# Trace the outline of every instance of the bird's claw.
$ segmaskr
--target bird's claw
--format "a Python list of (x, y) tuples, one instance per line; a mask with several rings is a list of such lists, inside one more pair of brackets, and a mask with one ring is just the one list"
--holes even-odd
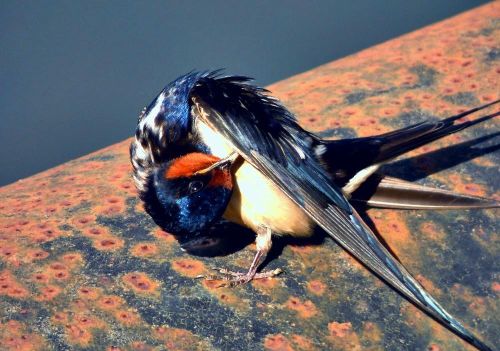
[(272, 278), (284, 272), (279, 268), (270, 271), (266, 271), (252, 274), (251, 272), (234, 272), (223, 268), (219, 269), (215, 268), (213, 269), (219, 273), (214, 274), (204, 275), (197, 276), (197, 278), (202, 278), (211, 281), (216, 280), (220, 280), (224, 282), (217, 287), (235, 287), (249, 282), (253, 280), (259, 279), (263, 279)]

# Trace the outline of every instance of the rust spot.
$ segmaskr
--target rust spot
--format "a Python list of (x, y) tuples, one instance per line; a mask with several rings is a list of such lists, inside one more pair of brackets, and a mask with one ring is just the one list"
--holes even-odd
[(279, 279), (273, 278), (265, 278), (263, 279), (256, 279), (252, 281), (252, 285), (256, 288), (262, 291), (269, 291), (277, 287), (279, 282)]
[(300, 350), (309, 351), (316, 350), (316, 348), (311, 340), (303, 336), (295, 334), (293, 334), (291, 338), (292, 343), (296, 346), (296, 349)]
[(158, 252), (158, 248), (155, 243), (143, 242), (142, 243), (138, 243), (131, 248), (131, 254), (135, 256), (142, 257), (150, 257), (156, 255)]
[(95, 300), (99, 297), (101, 293), (101, 289), (95, 287), (83, 286), (78, 290), (78, 294), (82, 299), (91, 300)]
[(173, 260), (171, 264), (173, 269), (180, 274), (184, 276), (191, 277), (197, 277), (205, 272), (205, 266), (201, 261), (193, 259), (187, 258), (182, 258), (180, 259)]
[(175, 237), (171, 234), (160, 229), (161, 228), (156, 228), (153, 233), (154, 236), (163, 242), (168, 243), (168, 244), (175, 243), (176, 241)]
[(129, 326), (134, 325), (139, 323), (140, 319), (137, 313), (135, 312), (130, 311), (126, 310), (118, 310), (120, 311), (116, 311), (114, 315), (117, 320), (118, 321), (123, 324)]
[(296, 297), (290, 297), (287, 301), (285, 305), (288, 308), (292, 310), (296, 311), (301, 318), (309, 318), (315, 316), (318, 312), (316, 306), (310, 300), (304, 301), (303, 301)]
[(2, 346), (2, 349), (8, 350), (31, 351), (42, 351), (48, 349), (47, 341), (40, 335), (31, 332), (29, 327), (26, 325), (16, 321), (11, 320), (4, 323), (0, 323), (0, 342)]
[(121, 249), (124, 245), (124, 241), (120, 239), (109, 236), (111, 237), (95, 240), (93, 242), (96, 249), (104, 251), (115, 251)]
[(98, 306), (103, 309), (108, 310), (113, 309), (119, 307), (123, 304), (123, 300), (121, 297), (117, 296), (107, 295), (108, 296), (104, 296), (97, 301)]
[(326, 286), (322, 281), (318, 280), (312, 280), (307, 283), (307, 287), (310, 292), (316, 295), (322, 295), (326, 289)]
[(153, 336), (159, 340), (163, 341), (165, 346), (169, 350), (181, 351), (198, 350), (204, 350), (213, 349), (213, 347), (196, 335), (185, 329), (173, 328), (161, 326), (162, 327), (156, 327), (153, 331)]
[(16, 280), (15, 276), (5, 269), (4, 271), (0, 272), (0, 296), (5, 295), (14, 298), (19, 299), (27, 298), (30, 294), (28, 290)]
[(33, 250), (28, 250), (26, 253), (27, 257), (28, 257), (30, 262), (32, 261), (44, 259), (48, 257), (49, 255), (49, 253), (43, 250), (39, 249), (35, 249)]
[(84, 346), (88, 346), (91, 342), (93, 338), (92, 334), (87, 330), (75, 324), (66, 325), (65, 332), (66, 330), (66, 337), (69, 343), (73, 345)]
[(284, 336), (281, 334), (277, 334), (275, 335), (268, 335), (264, 340), (264, 348), (274, 351), (293, 351), (293, 349), (291, 345), (289, 340)]
[(40, 293), (35, 299), (38, 301), (50, 301), (57, 297), (62, 291), (58, 286), (54, 285), (48, 285), (40, 289)]
[(102, 236), (105, 235), (109, 235), (109, 231), (103, 228), (93, 227), (89, 228), (84, 229), (83, 234), (92, 237)]
[(124, 275), (122, 279), (126, 286), (133, 290), (135, 292), (141, 294), (158, 294), (159, 283), (155, 280), (149, 277), (147, 274), (139, 272), (128, 273), (128, 274)]
[(336, 322), (332, 322), (328, 324), (328, 329), (331, 337), (339, 338), (343, 338), (349, 335), (352, 331), (352, 326), (350, 322), (342, 323)]
[(89, 215), (85, 215), (83, 216), (79, 216), (72, 219), (72, 224), (76, 226), (78, 228), (86, 227), (86, 226), (94, 224), (96, 220), (95, 216)]

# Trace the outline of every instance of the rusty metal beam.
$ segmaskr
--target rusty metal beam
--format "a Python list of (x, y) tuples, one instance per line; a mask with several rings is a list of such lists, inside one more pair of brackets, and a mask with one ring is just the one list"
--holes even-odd
[[(210, 350), (214, 349), (279, 350), (465, 350), (469, 346), (400, 297), (329, 240), (309, 242), (288, 242), (267, 268), (283, 267), (286, 272), (277, 279), (258, 281), (233, 289), (216, 287), (216, 283), (192, 279), (213, 266), (231, 266), (244, 269), (253, 255), (252, 247), (221, 258), (192, 257), (181, 251), (172, 236), (159, 230), (141, 208), (131, 181), (127, 140), (0, 189), (0, 344), (3, 349), (58, 349)], [(500, 2), (494, 2), (275, 84), (268, 88), (295, 112), (303, 125), (327, 138), (375, 135), (428, 118), (441, 118), (498, 98), (500, 75)], [(498, 224), (495, 210), (418, 211), (369, 210), (366, 215), (395, 254), (436, 298), (456, 317), (490, 344), (498, 340), (498, 296), (500, 289), (498, 278)], [(422, 148), (388, 167), (385, 173), (474, 195), (498, 197), (498, 155), (490, 153), (498, 148), (490, 135), (498, 131), (498, 122), (492, 121)]]

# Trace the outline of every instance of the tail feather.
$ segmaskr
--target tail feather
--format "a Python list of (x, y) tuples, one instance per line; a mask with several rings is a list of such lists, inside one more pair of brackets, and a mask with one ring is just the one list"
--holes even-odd
[[(500, 111), (495, 112), (474, 120), (455, 123), (460, 119), (473, 113), (489, 107), (500, 102), (500, 99), (469, 110), (437, 122), (427, 121), (377, 136), (329, 141), (321, 141), (317, 148), (317, 155), (332, 176), (337, 186), (343, 187), (359, 172), (371, 166), (383, 163), (426, 144), (475, 125), (492, 119), (500, 115)], [(374, 172), (377, 167), (373, 167)]]
[[(379, 155), (374, 161), (374, 163), (380, 163), (401, 155), (407, 152), (448, 135), (455, 133), (477, 124), (484, 122), (500, 115), (500, 111), (487, 115), (472, 121), (468, 121), (457, 124), (453, 124), (458, 118), (454, 116), (436, 123), (429, 122), (425, 122), (420, 125), (416, 125), (405, 130), (401, 130), (392, 136), (386, 137), (382, 144)], [(384, 138), (383, 135), (376, 138)]]

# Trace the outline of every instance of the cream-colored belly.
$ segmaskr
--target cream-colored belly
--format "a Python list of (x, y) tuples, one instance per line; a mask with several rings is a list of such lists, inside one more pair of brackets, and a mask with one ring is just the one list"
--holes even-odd
[(291, 235), (297, 237), (305, 237), (311, 235), (314, 227), (313, 221), (306, 215), (302, 209), (298, 206), (286, 195), (255, 168), (247, 162), (243, 162), (239, 168), (234, 172), (235, 184), (232, 196), (229, 204), (224, 215), (225, 218), (232, 221), (246, 226), (256, 231), (263, 226), (271, 229), (274, 234), (278, 234)]
[[(234, 185), (232, 197), (224, 215), (226, 219), (248, 227), (256, 232), (262, 227), (270, 228), (276, 234), (292, 235), (296, 237), (306, 237), (312, 235), (314, 223), (291, 199), (254, 167), (244, 160), (234, 171)], [(210, 147), (213, 154), (221, 158), (227, 157), (233, 150), (229, 143), (219, 134), (202, 121), (197, 120), (196, 125), (200, 138)]]

